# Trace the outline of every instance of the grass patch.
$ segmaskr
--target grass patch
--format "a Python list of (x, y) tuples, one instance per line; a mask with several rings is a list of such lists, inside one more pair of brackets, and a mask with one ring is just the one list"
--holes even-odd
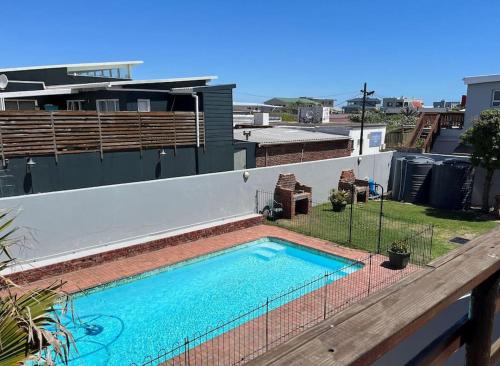
[[(392, 201), (384, 201), (384, 211), (380, 241), (380, 252), (384, 254), (393, 241), (410, 238), (409, 243), (412, 247), (412, 261), (419, 263), (426, 262), (442, 255), (458, 246), (449, 240), (456, 236), (471, 239), (494, 228), (498, 223), (477, 211), (470, 211), (464, 212), (443, 210)], [(329, 203), (315, 206), (309, 215), (298, 215), (291, 220), (281, 219), (268, 223), (307, 235), (316, 237), (354, 248), (369, 251), (376, 251), (379, 244), (379, 214), (380, 202), (372, 201), (367, 204), (359, 204), (354, 206), (351, 225), (349, 205), (344, 212), (333, 212)], [(431, 249), (431, 231), (429, 225), (434, 225)]]
[[(432, 255), (433, 258), (438, 257), (457, 247), (458, 245), (449, 241), (455, 237), (462, 237), (468, 239), (472, 239), (491, 230), (500, 224), (491, 217), (477, 210), (462, 211), (444, 210), (430, 207), (404, 203), (393, 201), (384, 201), (384, 216), (403, 221), (418, 222), (434, 225), (434, 233)], [(369, 205), (377, 204), (375, 202), (370, 202)]]

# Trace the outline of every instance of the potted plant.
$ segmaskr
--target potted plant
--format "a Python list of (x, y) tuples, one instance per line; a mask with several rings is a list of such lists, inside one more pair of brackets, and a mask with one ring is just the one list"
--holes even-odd
[(348, 202), (349, 197), (349, 193), (347, 191), (341, 190), (332, 189), (329, 198), (332, 205), (332, 210), (338, 212), (340, 212), (344, 210)]
[(393, 243), (388, 251), (389, 255), (389, 261), (392, 268), (399, 269), (404, 269), (408, 265), (410, 257), (410, 253), (407, 245), (404, 240), (400, 240)]

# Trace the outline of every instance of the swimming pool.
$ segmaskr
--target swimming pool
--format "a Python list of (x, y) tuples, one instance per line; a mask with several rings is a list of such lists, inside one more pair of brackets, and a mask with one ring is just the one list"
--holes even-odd
[(363, 266), (343, 258), (312, 250), (276, 238), (265, 238), (164, 268), (75, 295), (73, 299), (75, 322), (66, 317), (65, 324), (74, 334), (79, 354), (72, 353), (70, 365), (108, 365), (128, 365), (133, 362), (140, 364), (146, 355), (156, 355), (159, 349), (169, 349), (172, 344), (221, 321), (229, 321), (241, 312), (254, 308), (265, 300), (292, 287), (328, 272), (338, 271), (349, 266), (346, 270), (339, 271), (338, 279), (359, 269)]

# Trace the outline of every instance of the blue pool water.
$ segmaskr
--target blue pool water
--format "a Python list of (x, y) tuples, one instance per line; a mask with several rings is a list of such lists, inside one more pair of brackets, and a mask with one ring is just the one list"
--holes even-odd
[(70, 365), (103, 366), (128, 365), (133, 362), (140, 364), (146, 355), (156, 355), (160, 349), (170, 349), (172, 344), (216, 324), (220, 321), (229, 321), (243, 311), (247, 311), (263, 303), (266, 299), (325, 273), (335, 271), (350, 265), (349, 269), (341, 272), (340, 276), (347, 275), (362, 267), (345, 259), (310, 250), (276, 239), (262, 239), (230, 249), (178, 264), (86, 293), (75, 296), (73, 300), (75, 320), (65, 319), (66, 326), (73, 332), (78, 349), (78, 354), (72, 354)]

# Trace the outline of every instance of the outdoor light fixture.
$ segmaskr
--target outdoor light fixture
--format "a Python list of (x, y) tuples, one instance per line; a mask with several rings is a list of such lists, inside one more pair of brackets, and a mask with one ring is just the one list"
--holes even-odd
[(362, 159), (361, 155), (360, 157), (359, 155), (357, 161), (359, 166), (360, 162), (361, 164)]
[(167, 155), (166, 151), (162, 148), (159, 152), (159, 156), (161, 156), (159, 157)]
[(250, 173), (247, 171), (246, 170), (243, 174), (244, 181), (246, 182), (250, 176)]
[(28, 157), (26, 162), (27, 172), (31, 172), (31, 170), (36, 164), (36, 162), (30, 157)]

